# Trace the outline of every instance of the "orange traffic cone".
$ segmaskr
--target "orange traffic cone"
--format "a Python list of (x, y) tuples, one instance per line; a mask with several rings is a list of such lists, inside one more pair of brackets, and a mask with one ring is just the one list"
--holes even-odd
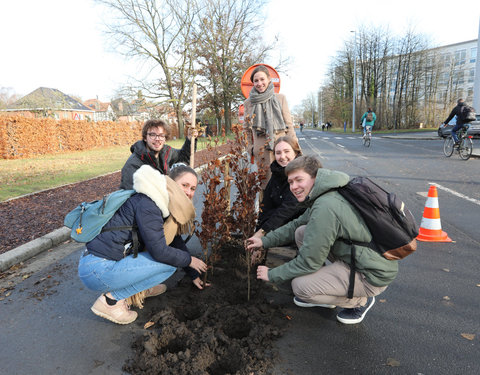
[(437, 189), (435, 185), (431, 185), (429, 189), (423, 215), (421, 222), (417, 239), (421, 241), (438, 242), (453, 242), (448, 236), (446, 232), (442, 231), (440, 218)]

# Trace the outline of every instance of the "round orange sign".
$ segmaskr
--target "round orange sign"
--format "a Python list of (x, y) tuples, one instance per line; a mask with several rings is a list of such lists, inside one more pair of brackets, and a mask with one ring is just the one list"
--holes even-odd
[(270, 76), (274, 86), (275, 93), (279, 93), (280, 89), (280, 77), (277, 71), (272, 67), (266, 64), (255, 64), (248, 68), (243, 75), (241, 81), (241, 90), (243, 95), (248, 98), (251, 90), (254, 84), (250, 81), (250, 76), (252, 72), (256, 67), (260, 65), (264, 65), (269, 70)]

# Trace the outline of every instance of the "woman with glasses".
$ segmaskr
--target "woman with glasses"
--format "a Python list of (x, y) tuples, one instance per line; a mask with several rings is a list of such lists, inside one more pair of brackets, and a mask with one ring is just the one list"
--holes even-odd
[[(172, 165), (179, 162), (189, 163), (190, 157), (191, 141), (188, 135), (181, 149), (175, 149), (165, 143), (169, 136), (167, 124), (161, 120), (147, 120), (142, 129), (142, 139), (133, 144), (130, 149), (131, 154), (121, 171), (121, 180), (120, 189), (133, 189), (133, 175), (138, 168), (145, 164), (149, 165), (163, 174), (168, 174)], [(191, 135), (195, 137), (198, 135), (195, 129)]]

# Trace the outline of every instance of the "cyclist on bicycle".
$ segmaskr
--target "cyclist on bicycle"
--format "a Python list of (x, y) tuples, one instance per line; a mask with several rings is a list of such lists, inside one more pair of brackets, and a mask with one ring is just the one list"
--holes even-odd
[(373, 112), (371, 107), (369, 107), (367, 111), (362, 115), (361, 120), (362, 125), (363, 129), (363, 135), (365, 136), (367, 131), (371, 131), (373, 127), (376, 120), (376, 114)]
[(455, 115), (456, 117), (456, 124), (452, 129), (451, 134), (453, 139), (455, 143), (455, 145), (458, 145), (459, 141), (456, 132), (461, 129), (465, 127), (468, 129), (468, 123), (464, 123), (463, 119), (461, 114), (464, 107), (466, 105), (463, 99), (458, 99), (457, 104), (458, 105), (454, 107), (451, 112), (447, 118), (442, 124), (443, 127), (451, 121)]

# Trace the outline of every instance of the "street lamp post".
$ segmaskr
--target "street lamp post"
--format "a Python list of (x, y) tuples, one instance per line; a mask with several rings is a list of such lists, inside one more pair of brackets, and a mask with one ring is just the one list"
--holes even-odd
[(354, 36), (354, 57), (353, 78), (353, 93), (352, 114), (352, 132), (355, 132), (355, 115), (356, 95), (356, 57), (357, 53), (356, 48), (356, 30), (353, 30)]

